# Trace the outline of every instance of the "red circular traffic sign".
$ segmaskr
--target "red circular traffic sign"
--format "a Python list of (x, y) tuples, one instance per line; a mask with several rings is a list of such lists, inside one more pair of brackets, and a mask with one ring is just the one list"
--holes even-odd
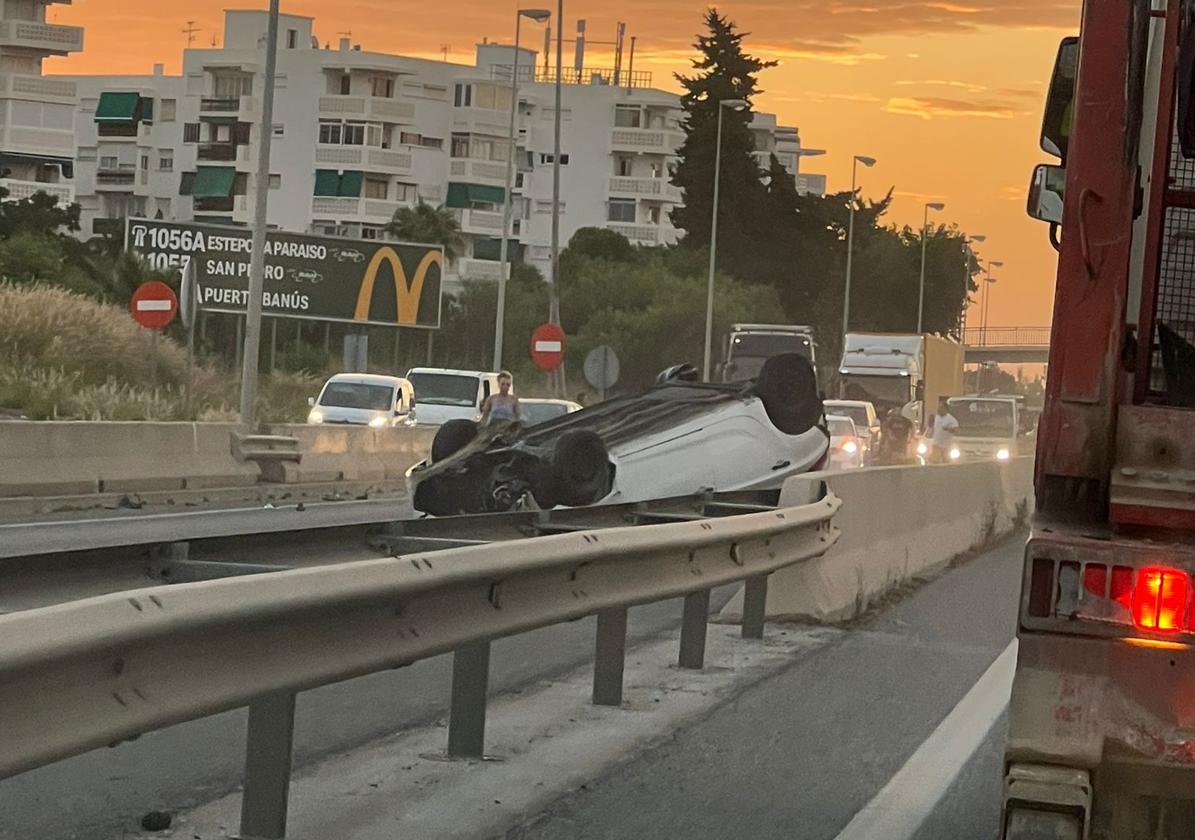
[(172, 322), (178, 311), (178, 300), (174, 291), (167, 284), (157, 281), (150, 281), (140, 285), (134, 293), (130, 301), (130, 310), (134, 318), (141, 326), (151, 329), (163, 329)]
[(550, 372), (558, 368), (563, 363), (565, 346), (565, 333), (559, 325), (550, 323), (539, 325), (532, 333), (530, 348), (530, 354), (533, 361), (540, 369), (546, 372)]

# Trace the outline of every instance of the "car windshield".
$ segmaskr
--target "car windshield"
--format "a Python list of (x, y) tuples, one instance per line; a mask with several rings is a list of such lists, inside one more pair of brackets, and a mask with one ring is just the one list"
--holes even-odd
[(959, 424), (956, 435), (967, 437), (988, 437), (1011, 438), (1016, 434), (1013, 404), (1006, 401), (971, 399), (950, 400), (949, 409)]
[(808, 336), (795, 334), (739, 334), (732, 338), (730, 349), (730, 360), (735, 361), (743, 357), (765, 359), (775, 355), (794, 352), (800, 353), (808, 358), (811, 356), (811, 343)]
[(413, 372), (409, 376), (415, 391), (416, 403), (425, 405), (472, 406), (477, 405), (478, 383), (477, 378), (463, 375)]
[(835, 437), (842, 437), (853, 436), (856, 431), (851, 420), (847, 418), (838, 417), (828, 418), (828, 425), (831, 435)]
[(567, 415), (567, 406), (556, 403), (521, 403), (521, 410), (525, 425), (536, 425)]
[(848, 405), (836, 403), (827, 403), (826, 408), (827, 410), (839, 415), (844, 415), (851, 418), (859, 429), (869, 429), (868, 412), (866, 406), (858, 405)]
[(349, 382), (330, 382), (326, 386), (318, 402), (321, 406), (379, 411), (387, 411), (393, 406), (394, 386)]
[(901, 406), (910, 401), (909, 378), (902, 376), (885, 376), (850, 374), (844, 377), (844, 390), (842, 395), (852, 399), (871, 402), (878, 405)]

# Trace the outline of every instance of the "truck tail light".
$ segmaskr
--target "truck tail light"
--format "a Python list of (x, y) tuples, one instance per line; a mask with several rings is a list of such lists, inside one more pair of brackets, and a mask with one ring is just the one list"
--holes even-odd
[(1176, 632), (1183, 629), (1187, 602), (1189, 578), (1184, 572), (1166, 569), (1150, 568), (1139, 571), (1132, 595), (1132, 612), (1134, 624), (1139, 628), (1164, 632)]

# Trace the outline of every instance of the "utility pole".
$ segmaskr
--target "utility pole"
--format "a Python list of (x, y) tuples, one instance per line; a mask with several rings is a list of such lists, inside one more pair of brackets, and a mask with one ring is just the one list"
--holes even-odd
[(191, 48), (193, 46), (195, 39), (195, 35), (201, 30), (195, 27), (196, 20), (187, 20), (185, 28), (180, 31), (187, 36), (187, 48)]
[(259, 361), (264, 280), (271, 149), (280, 6), (280, 0), (270, 0), (266, 46), (266, 57), (257, 167), (255, 182), (255, 208), (243, 357), (240, 409), (241, 424), (250, 432), (254, 428)]

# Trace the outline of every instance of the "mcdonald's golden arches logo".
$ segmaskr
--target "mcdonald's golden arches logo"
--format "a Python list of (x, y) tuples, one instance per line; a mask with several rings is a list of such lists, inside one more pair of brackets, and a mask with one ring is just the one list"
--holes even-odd
[(419, 308), (426, 276), (432, 265), (439, 265), (443, 271), (443, 253), (438, 250), (427, 251), (415, 271), (409, 284), (401, 260), (393, 248), (385, 246), (378, 249), (367, 266), (359, 292), (353, 320), (368, 321), (377, 275), (383, 263), (388, 263), (392, 271), (397, 303), (397, 323), (401, 325), (417, 325)]

